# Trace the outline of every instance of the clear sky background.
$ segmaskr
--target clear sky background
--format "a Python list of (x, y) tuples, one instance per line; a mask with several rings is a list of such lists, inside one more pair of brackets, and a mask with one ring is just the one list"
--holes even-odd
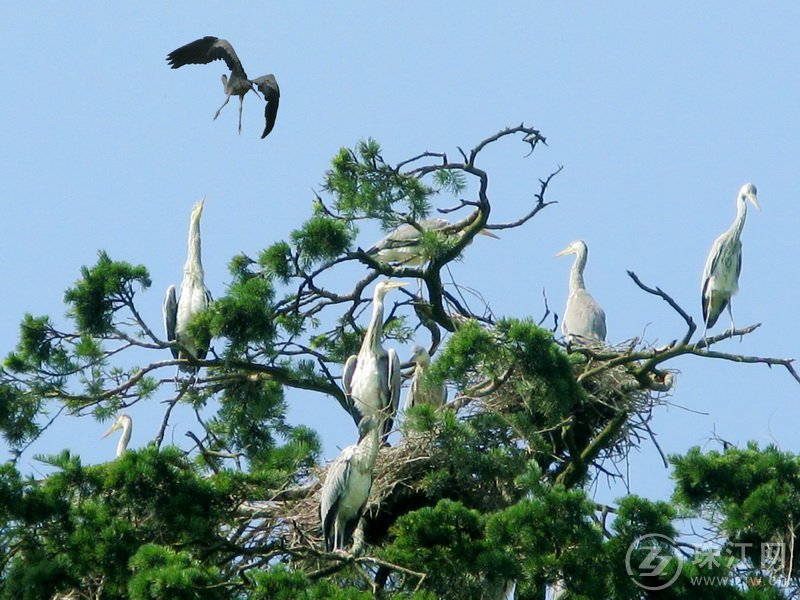
[[(587, 240), (590, 250), (586, 285), (606, 310), (611, 343), (643, 335), (650, 343), (666, 343), (684, 333), (684, 323), (663, 302), (637, 289), (624, 272), (631, 268), (648, 284), (661, 286), (700, 321), (700, 277), (711, 243), (733, 222), (737, 189), (747, 180), (757, 184), (763, 212), (750, 210), (744, 233), (744, 268), (733, 310), (739, 326), (764, 323), (754, 335), (721, 344), (719, 350), (782, 357), (798, 356), (797, 170), (800, 159), (800, 4), (736, 2), (614, 3), (608, 4), (415, 2), (393, 3), (98, 3), (2, 3), (0, 57), (5, 91), (0, 98), (3, 139), (0, 235), (0, 353), (14, 349), (23, 313), (48, 314), (64, 326), (63, 292), (103, 248), (114, 258), (148, 266), (154, 286), (138, 298), (144, 317), (160, 332), (162, 292), (181, 278), (189, 213), (195, 200), (207, 196), (202, 225), (206, 283), (217, 297), (226, 292), (228, 260), (238, 252), (255, 255), (308, 218), (313, 197), (336, 150), (370, 136), (382, 143), (385, 158), (392, 163), (429, 149), (456, 155), (506, 126), (524, 123), (542, 130), (549, 143), (527, 158), (524, 144), (508, 140), (482, 154), (479, 165), (489, 171), (493, 222), (516, 218), (529, 209), (540, 178), (564, 164), (548, 196), (557, 201), (522, 229), (502, 232), (502, 240), (477, 239), (453, 270), (458, 281), (482, 290), (496, 315), (541, 317), (543, 288), (554, 310), (563, 311), (571, 259), (553, 256), (575, 238)], [(800, 388), (784, 370), (690, 358), (672, 363), (679, 371), (671, 406), (659, 409), (652, 425), (665, 452), (682, 452), (694, 444), (712, 448), (711, 431), (738, 445), (753, 440), (799, 453)], [(245, 100), (242, 135), (236, 133), (237, 98), (213, 122), (211, 116), (224, 99), (220, 80), (224, 63), (169, 70), (164, 57), (169, 51), (206, 34), (230, 39), (251, 77), (274, 72), (282, 90), (275, 130), (263, 141), (263, 103), (251, 94)], [(87, 419), (61, 419), (19, 462), (25, 472), (43, 468), (32, 455), (70, 448), (92, 463), (112, 458), (116, 441), (98, 439), (108, 425)], [(320, 431), (327, 459), (354, 439), (356, 429), (334, 400), (307, 392), (292, 392), (290, 418)], [(630, 456), (630, 491), (663, 499), (672, 485), (651, 443)], [(156, 398), (127, 411), (135, 418), (131, 448), (145, 445), (157, 432), (163, 408)], [(186, 446), (185, 431), (198, 428), (186, 411), (177, 414), (167, 438)], [(377, 229), (364, 228), (358, 242), (367, 247), (380, 236)], [(597, 494), (607, 500), (625, 491), (600, 484)]]

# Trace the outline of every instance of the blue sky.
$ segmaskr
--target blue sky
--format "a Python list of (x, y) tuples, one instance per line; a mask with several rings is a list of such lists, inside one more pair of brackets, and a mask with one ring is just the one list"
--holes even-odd
[[(511, 220), (528, 210), (540, 178), (563, 165), (548, 198), (559, 201), (521, 229), (503, 232), (500, 240), (478, 239), (453, 270), (459, 282), (482, 290), (496, 315), (541, 316), (543, 288), (553, 308), (563, 311), (570, 260), (553, 254), (580, 237), (590, 245), (586, 284), (607, 312), (610, 342), (643, 336), (651, 343), (665, 343), (683, 334), (683, 322), (662, 302), (639, 291), (624, 273), (631, 268), (647, 283), (661, 286), (700, 321), (699, 279), (710, 244), (735, 218), (735, 194), (746, 180), (757, 184), (763, 212), (750, 211), (744, 233), (744, 268), (733, 310), (739, 325), (764, 323), (753, 336), (719, 345), (719, 350), (784, 357), (798, 356), (797, 224), (800, 216), (795, 181), (800, 149), (798, 3), (613, 3), (604, 5), (510, 2), (497, 7), (459, 2), (383, 4), (366, 2), (237, 4), (234, 10), (218, 3), (64, 4), (3, 3), (0, 12), (5, 29), (0, 48), (6, 91), (0, 98), (0, 120), (4, 134), (0, 232), (0, 279), (6, 282), (0, 300), (0, 353), (12, 350), (23, 313), (48, 314), (64, 325), (63, 292), (102, 248), (114, 258), (148, 266), (154, 286), (138, 298), (143, 314), (159, 332), (162, 291), (181, 277), (189, 212), (196, 199), (207, 196), (202, 226), (206, 282), (217, 297), (225, 293), (228, 260), (239, 251), (254, 255), (304, 221), (331, 158), (339, 148), (372, 136), (382, 144), (386, 160), (399, 161), (425, 150), (457, 153), (506, 126), (524, 123), (541, 129), (550, 144), (526, 159), (524, 145), (509, 141), (485, 152), (479, 164), (490, 173), (494, 221)], [(688, 358), (672, 365), (680, 370), (670, 406), (658, 410), (652, 425), (666, 453), (709, 444), (712, 431), (739, 445), (751, 439), (799, 452), (800, 387), (782, 370)], [(170, 70), (164, 59), (168, 51), (206, 34), (231, 40), (251, 77), (273, 72), (281, 87), (281, 104), (274, 132), (262, 141), (263, 104), (252, 95), (245, 99), (242, 135), (237, 135), (235, 98), (215, 122), (210, 118), (222, 101), (222, 63)], [(107, 426), (88, 419), (62, 419), (20, 462), (24, 470), (39, 469), (32, 453), (70, 448), (92, 463), (112, 458), (115, 441), (98, 439)], [(319, 429), (329, 458), (355, 437), (352, 421), (328, 398), (298, 391), (289, 395), (292, 420)], [(630, 490), (651, 497), (663, 497), (671, 489), (668, 476), (651, 444), (631, 456)], [(163, 407), (156, 400), (133, 407), (135, 448), (154, 437)], [(179, 413), (173, 439), (183, 445), (185, 428), (197, 428), (189, 414)], [(377, 239), (378, 229), (364, 228), (358, 242), (366, 247)], [(622, 492), (601, 485), (598, 494), (607, 500)]]

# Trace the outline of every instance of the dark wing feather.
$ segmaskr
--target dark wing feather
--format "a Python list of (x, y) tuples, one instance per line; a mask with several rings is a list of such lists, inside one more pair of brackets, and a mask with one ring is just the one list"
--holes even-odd
[(344, 449), (340, 455), (329, 467), (321, 492), (320, 515), (323, 526), (323, 532), (327, 550), (332, 552), (336, 541), (334, 537), (336, 516), (338, 511), (341, 498), (350, 478), (352, 456), (355, 448), (351, 446)]
[(266, 102), (265, 111), (265, 115), (266, 125), (261, 137), (263, 139), (271, 132), (274, 127), (278, 110), (280, 97), (280, 90), (274, 75), (267, 75), (258, 78), (252, 81), (263, 95)]
[[(210, 346), (210, 339), (209, 343), (197, 348), (197, 358), (200, 360), (205, 360)], [(205, 299), (205, 307), (206, 309), (210, 306), (213, 301), (213, 297), (210, 291), (206, 287), (204, 291)]]
[(173, 70), (188, 64), (206, 64), (219, 59), (224, 61), (233, 74), (246, 78), (246, 74), (238, 57), (230, 43), (226, 40), (211, 36), (207, 36), (189, 43), (169, 53), (166, 59)]
[[(166, 292), (163, 307), (163, 315), (166, 338), (167, 342), (176, 341), (175, 332), (177, 313), (177, 302), (175, 285), (170, 285)], [(178, 350), (174, 347), (170, 349), (173, 356), (176, 360), (178, 357)]]

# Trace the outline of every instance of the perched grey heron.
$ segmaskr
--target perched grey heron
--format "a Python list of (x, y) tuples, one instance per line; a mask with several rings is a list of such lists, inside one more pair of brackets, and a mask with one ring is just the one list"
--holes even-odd
[(587, 291), (584, 283), (583, 274), (587, 260), (588, 249), (584, 241), (578, 240), (571, 243), (567, 248), (556, 254), (556, 257), (575, 253), (576, 257), (570, 273), (569, 288), (569, 294), (561, 326), (562, 331), (568, 341), (586, 341), (590, 340), (604, 341), (606, 336), (606, 317), (602, 308)]
[[(400, 225), (391, 231), (381, 240), (367, 250), (367, 254), (371, 256), (377, 261), (383, 263), (395, 263), (406, 266), (419, 266), (429, 261), (430, 257), (426, 255), (425, 249), (421, 243), (421, 236), (423, 231), (435, 231), (448, 235), (461, 236), (464, 230), (472, 221), (472, 217), (457, 223), (452, 223), (442, 218), (432, 218), (419, 221), (419, 229), (414, 224), (406, 223)], [(497, 239), (496, 235), (482, 228), (478, 233)]]
[(425, 372), (430, 364), (430, 356), (426, 349), (418, 345), (413, 348), (412, 360), (415, 364), (414, 370), (405, 403), (406, 410), (414, 406), (423, 404), (427, 404), (437, 408), (445, 404), (447, 396), (447, 391), (446, 387), (443, 383), (435, 385), (429, 384), (425, 381)]
[(226, 40), (211, 36), (206, 36), (187, 44), (169, 53), (166, 59), (173, 70), (188, 64), (207, 64), (215, 60), (223, 59), (231, 72), (230, 77), (223, 73), (222, 78), (226, 100), (215, 113), (214, 121), (233, 95), (239, 96), (240, 100), (239, 115), (239, 133), (241, 133), (243, 99), (246, 94), (255, 87), (262, 93), (266, 102), (265, 113), (266, 125), (261, 137), (263, 139), (271, 132), (274, 126), (279, 104), (280, 92), (276, 79), (272, 74), (265, 75), (252, 80), (248, 78), (238, 57), (231, 44)]
[[(190, 218), (187, 259), (185, 265), (179, 300), (176, 296), (176, 289), (174, 285), (170, 285), (167, 290), (163, 307), (164, 322), (167, 341), (177, 341), (196, 359), (204, 359), (208, 349), (208, 345), (195, 341), (188, 331), (188, 326), (194, 316), (207, 308), (213, 300), (204, 283), (204, 274), (201, 259), (200, 221), (204, 205), (204, 198), (194, 205)], [(174, 358), (187, 358), (176, 348), (170, 348)]]
[(102, 439), (110, 435), (117, 430), (122, 429), (122, 434), (118, 443), (116, 451), (116, 457), (119, 458), (126, 451), (132, 432), (132, 421), (131, 417), (125, 414), (120, 414), (116, 419), (108, 431), (103, 434)]
[(380, 443), (382, 417), (376, 414), (363, 416), (359, 424), (359, 440), (357, 444), (344, 448), (328, 469), (321, 493), (320, 514), (327, 552), (341, 550), (348, 545), (363, 513), (371, 488), (373, 470)]
[(342, 378), (345, 393), (351, 401), (355, 416), (360, 417), (377, 414), (384, 417), (382, 434), (384, 441), (393, 426), (393, 418), (398, 408), (401, 380), (400, 362), (395, 349), (384, 350), (381, 343), (384, 309), (383, 299), (390, 290), (405, 286), (408, 283), (390, 280), (382, 280), (376, 285), (373, 296), (372, 315), (358, 354), (350, 356), (345, 363)]
[(731, 321), (731, 330), (735, 329), (731, 305), (731, 298), (738, 290), (738, 280), (741, 270), (741, 261), (742, 247), (740, 238), (746, 217), (747, 209), (746, 201), (749, 200), (759, 210), (756, 187), (751, 183), (746, 183), (740, 189), (737, 198), (737, 214), (733, 224), (728, 230), (716, 239), (707, 258), (702, 278), (702, 308), (705, 331), (714, 326), (720, 315), (727, 306)]

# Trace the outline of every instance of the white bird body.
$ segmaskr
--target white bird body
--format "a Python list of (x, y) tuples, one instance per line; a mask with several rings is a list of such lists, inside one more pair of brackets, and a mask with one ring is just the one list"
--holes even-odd
[(555, 256), (575, 254), (576, 258), (571, 269), (569, 284), (569, 294), (561, 325), (562, 332), (569, 341), (584, 340), (604, 341), (606, 336), (606, 319), (605, 312), (585, 288), (583, 275), (588, 255), (588, 248), (583, 240), (576, 240)]
[[(428, 262), (429, 258), (420, 242), (423, 231), (436, 231), (448, 235), (463, 235), (463, 229), (471, 223), (474, 216), (457, 223), (452, 223), (444, 219), (438, 218), (425, 219), (418, 223), (419, 228), (412, 224), (406, 223), (400, 225), (388, 233), (385, 237), (366, 251), (377, 261), (385, 264), (394, 263), (406, 266), (418, 266)], [(498, 237), (485, 229), (478, 232), (489, 237), (497, 238)]]
[[(204, 275), (201, 258), (200, 222), (205, 200), (200, 200), (193, 208), (190, 219), (187, 258), (184, 268), (184, 276), (181, 284), (180, 297), (176, 298), (175, 285), (168, 286), (163, 309), (167, 341), (177, 341), (196, 359), (204, 359), (208, 349), (207, 345), (198, 343), (188, 332), (188, 327), (195, 315), (207, 309), (212, 300), (211, 295), (204, 283)], [(187, 358), (175, 348), (171, 348), (174, 358)]]
[(328, 469), (321, 493), (320, 512), (326, 547), (328, 551), (342, 550), (348, 544), (364, 510), (371, 489), (373, 470), (380, 442), (382, 418), (376, 415), (362, 417), (359, 426), (360, 439), (358, 443), (344, 448)]
[(703, 317), (706, 330), (715, 324), (723, 310), (727, 307), (731, 318), (733, 329), (733, 317), (730, 303), (732, 296), (738, 292), (738, 281), (741, 270), (742, 246), (740, 238), (745, 222), (747, 210), (746, 201), (750, 200), (756, 208), (759, 208), (756, 187), (748, 182), (741, 188), (737, 197), (737, 214), (732, 226), (715, 240), (706, 261), (701, 282)]
[(224, 60), (231, 72), (230, 76), (223, 74), (221, 78), (226, 96), (226, 100), (215, 113), (214, 120), (218, 117), (222, 109), (234, 95), (240, 98), (238, 130), (240, 134), (242, 127), (242, 112), (244, 96), (255, 87), (264, 94), (266, 102), (265, 112), (266, 126), (261, 138), (265, 138), (273, 130), (279, 104), (280, 92), (276, 79), (272, 74), (265, 75), (252, 80), (248, 78), (243, 66), (231, 44), (226, 40), (210, 36), (206, 36), (187, 44), (169, 53), (167, 59), (171, 67), (175, 69), (188, 64), (206, 64), (219, 59)]
[(446, 387), (443, 383), (438, 385), (428, 384), (425, 380), (425, 373), (430, 363), (430, 356), (426, 349), (420, 346), (414, 346), (412, 360), (415, 364), (415, 366), (405, 403), (405, 409), (407, 410), (412, 407), (423, 404), (427, 404), (437, 408), (445, 404), (447, 396), (447, 391)]
[(370, 415), (380, 415), (384, 417), (383, 426), (384, 439), (391, 430), (394, 415), (398, 409), (401, 380), (400, 375), (400, 361), (394, 349), (385, 350), (381, 344), (384, 309), (383, 300), (386, 293), (390, 290), (407, 285), (406, 283), (387, 280), (378, 283), (374, 291), (372, 315), (358, 354), (350, 356), (346, 362), (342, 376), (343, 387), (346, 395), (351, 401), (355, 416), (359, 418)]
[(130, 416), (121, 413), (116, 419), (109, 430), (102, 436), (104, 438), (116, 431), (122, 428), (122, 434), (118, 443), (116, 451), (116, 457), (119, 458), (126, 450), (132, 434), (132, 420)]

